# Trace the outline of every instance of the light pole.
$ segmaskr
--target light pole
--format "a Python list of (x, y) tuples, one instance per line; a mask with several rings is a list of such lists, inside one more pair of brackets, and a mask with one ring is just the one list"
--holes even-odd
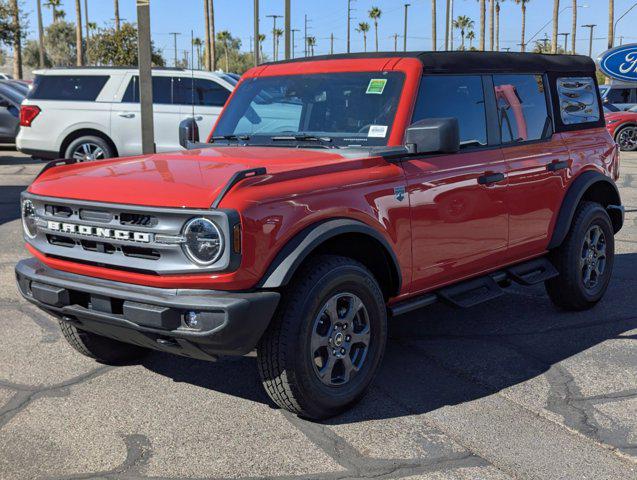
[(589, 57), (592, 57), (593, 32), (596, 26), (596, 24), (585, 24), (587, 25), (582, 25), (582, 28), (588, 28), (590, 29), (589, 40)]
[(621, 20), (631, 11), (636, 7), (637, 7), (637, 2), (635, 2), (632, 6), (627, 9), (615, 22), (613, 28), (613, 35), (612, 42), (614, 46), (614, 39), (615, 33), (617, 30), (617, 26), (620, 20)]
[(276, 53), (276, 49), (277, 37), (275, 31), (276, 33), (276, 20), (282, 16), (280, 15), (268, 15), (265, 17), (272, 18), (273, 20), (273, 27), (272, 31), (273, 43), (273, 59), (274, 61), (278, 60)]
[(568, 38), (570, 34), (571, 33), (558, 33), (558, 36), (563, 36), (564, 38), (564, 52), (566, 53), (569, 51), (567, 50), (568, 44)]
[(151, 51), (150, 14), (149, 0), (137, 0), (138, 48), (139, 85), (140, 101), (141, 125), (142, 153), (147, 154), (155, 153), (154, 135), (153, 112), (152, 68)]
[(285, 0), (285, 18), (284, 20), (285, 24), (284, 29), (285, 55), (285, 59), (288, 60), (290, 59), (290, 44), (291, 36), (290, 32), (291, 26), (291, 11), (290, 0)]
[(351, 7), (351, 2), (355, 0), (347, 0), (347, 53), (350, 53), (350, 41), (351, 19), (351, 13), (353, 10)]
[(260, 45), (259, 34), (259, 0), (254, 0), (254, 23), (253, 27), (254, 33), (254, 67), (258, 66), (259, 62), (259, 49)]
[(177, 67), (177, 36), (182, 34), (178, 32), (171, 32), (168, 34), (173, 36), (174, 46), (174, 66)]
[(411, 4), (408, 3), (404, 4), (404, 32), (403, 51), (407, 52), (407, 37), (408, 17), (408, 9), (410, 5)]
[[(544, 24), (536, 33), (527, 40), (525, 42), (524, 48), (525, 47), (530, 44), (532, 40), (540, 34), (548, 25), (552, 23), (552, 18)], [(560, 10), (558, 15), (569, 9), (570, 9), (574, 8), (571, 6), (566, 6)], [(578, 5), (577, 9), (578, 8), (588, 8), (588, 5), (584, 4), (586, 5)]]
[(295, 33), (301, 31), (298, 29), (291, 29), (291, 58), (295, 58), (295, 45), (296, 47), (295, 40)]

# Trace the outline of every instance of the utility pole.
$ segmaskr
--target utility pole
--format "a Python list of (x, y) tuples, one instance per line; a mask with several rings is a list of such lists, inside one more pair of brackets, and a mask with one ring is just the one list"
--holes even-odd
[(587, 25), (582, 25), (582, 28), (588, 28), (590, 29), (589, 40), (589, 57), (592, 57), (592, 52), (593, 36), (594, 28), (598, 25), (594, 24), (585, 24)]
[(394, 39), (394, 51), (397, 52), (397, 43), (399, 35), (398, 33), (394, 33), (396, 34), (392, 35)]
[(171, 32), (168, 34), (173, 36), (174, 48), (174, 66), (177, 67), (177, 60), (178, 62), (177, 55), (178, 55), (177, 48), (177, 36), (182, 34), (178, 32)]
[(291, 29), (291, 38), (292, 42), (291, 49), (291, 57), (292, 59), (295, 58), (295, 49), (296, 45), (295, 40), (295, 33), (301, 31), (298, 29)]
[(407, 37), (408, 17), (408, 8), (411, 4), (407, 3), (405, 4), (404, 5), (404, 32), (403, 51), (407, 52)]
[(259, 31), (259, 0), (254, 0), (254, 23), (253, 27), (254, 33), (254, 67), (258, 66), (259, 62), (259, 51), (260, 41), (259, 36), (260, 38)]
[(138, 48), (140, 105), (141, 121), (142, 153), (147, 154), (155, 153), (153, 114), (152, 68), (151, 59), (151, 40), (150, 17), (150, 0), (137, 0)]
[(308, 58), (308, 52), (307, 37), (308, 39), (307, 32), (307, 22), (308, 24), (307, 14), (305, 14), (304, 17), (304, 56)]
[(275, 33), (276, 29), (276, 20), (282, 16), (280, 15), (268, 15), (265, 17), (274, 19), (273, 20), (273, 27), (272, 31), (273, 43), (273, 60), (277, 60), (279, 59), (274, 57), (276, 57), (276, 49), (277, 37)]
[(330, 35), (330, 55), (333, 55), (334, 53), (334, 35), (332, 32)]
[(290, 60), (290, 45), (291, 37), (290, 33), (291, 27), (291, 9), (290, 0), (285, 0), (285, 6), (284, 10), (285, 20), (284, 18), (285, 25), (284, 29), (285, 45), (285, 60)]
[(568, 48), (568, 38), (570, 34), (571, 33), (559, 33), (558, 36), (563, 36), (564, 38), (564, 53), (567, 53), (568, 51), (567, 46)]
[(39, 53), (39, 68), (44, 68), (45, 64), (43, 39), (44, 35), (42, 21), (41, 4), (41, 0), (37, 0), (38, 29), (39, 37), (38, 41)]
[(350, 43), (351, 17), (351, 13), (353, 10), (351, 7), (351, 2), (354, 0), (347, 0), (347, 53), (350, 53)]
[(620, 36), (619, 39), (620, 40), (619, 45), (622, 46), (623, 44), (623, 40), (624, 36)]

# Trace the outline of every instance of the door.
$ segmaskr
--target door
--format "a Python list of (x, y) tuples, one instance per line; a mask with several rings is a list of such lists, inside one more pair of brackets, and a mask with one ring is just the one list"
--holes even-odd
[(508, 221), (505, 200), (507, 188), (506, 167), (500, 148), (490, 145), (488, 120), (485, 105), (485, 89), (481, 76), (456, 76), (436, 75), (423, 77), (412, 121), (428, 118), (456, 117), (459, 121), (461, 149), (458, 153), (447, 155), (428, 155), (403, 161), (411, 208), (413, 261), (414, 271), (412, 293), (420, 292), (495, 268), (508, 245)]
[[(165, 72), (153, 72), (153, 110), (155, 143), (157, 152), (164, 152), (180, 150), (178, 129), (181, 118), (181, 107), (176, 100), (176, 94), (179, 78), (161, 74)], [(128, 85), (120, 103), (114, 103), (111, 112), (111, 131), (120, 156), (128, 156), (141, 154), (141, 123), (139, 97), (138, 76), (131, 75), (128, 81)]]
[(508, 258), (514, 261), (542, 253), (546, 247), (550, 228), (560, 206), (565, 190), (571, 156), (560, 134), (553, 134), (553, 124), (549, 115), (548, 85), (543, 75), (524, 74), (493, 75), (493, 82), (496, 96), (503, 156), (507, 164), (508, 188), (506, 197), (509, 215), (509, 247)]
[(13, 143), (15, 140), (19, 123), (19, 108), (15, 102), (16, 100), (0, 92), (0, 142)]
[(228, 98), (231, 92), (229, 89), (214, 79), (197, 77), (193, 78), (189, 78), (183, 77), (180, 83), (180, 92), (178, 96), (181, 107), (181, 119), (194, 117), (199, 127), (200, 138), (203, 142), (208, 137)]

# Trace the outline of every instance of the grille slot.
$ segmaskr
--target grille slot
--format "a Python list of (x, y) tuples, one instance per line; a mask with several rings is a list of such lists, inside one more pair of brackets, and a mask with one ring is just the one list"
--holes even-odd
[(112, 221), (113, 217), (112, 213), (108, 211), (81, 209), (79, 215), (80, 219), (92, 222), (104, 223), (108, 223)]
[(159, 252), (155, 250), (148, 248), (129, 246), (122, 246), (121, 249), (123, 254), (128, 257), (138, 258), (142, 259), (151, 260), (158, 260), (161, 256)]
[(52, 245), (70, 248), (74, 248), (76, 244), (74, 240), (70, 238), (56, 235), (47, 235), (48, 242)]
[(145, 214), (125, 213), (120, 213), (120, 224), (130, 226), (141, 226), (150, 228), (156, 226), (158, 222), (157, 218), (153, 216)]
[(93, 241), (89, 240), (81, 240), (81, 245), (84, 250), (101, 253), (112, 254), (116, 251), (116, 247), (110, 243)]
[(47, 204), (45, 207), (45, 212), (49, 215), (58, 217), (69, 218), (73, 213), (72, 208), (66, 206), (62, 206)]

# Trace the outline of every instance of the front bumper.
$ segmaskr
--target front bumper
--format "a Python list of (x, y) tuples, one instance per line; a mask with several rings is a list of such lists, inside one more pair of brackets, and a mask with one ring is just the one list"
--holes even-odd
[[(243, 355), (253, 350), (269, 323), (279, 302), (280, 293), (271, 291), (241, 292), (229, 292), (202, 290), (165, 289), (127, 284), (54, 270), (33, 258), (20, 261), (15, 269), (19, 290), (25, 299), (62, 320), (69, 322), (84, 330), (125, 342), (189, 357), (212, 360), (219, 355)], [(188, 327), (185, 322), (186, 312), (196, 312), (198, 324), (196, 328)]]

